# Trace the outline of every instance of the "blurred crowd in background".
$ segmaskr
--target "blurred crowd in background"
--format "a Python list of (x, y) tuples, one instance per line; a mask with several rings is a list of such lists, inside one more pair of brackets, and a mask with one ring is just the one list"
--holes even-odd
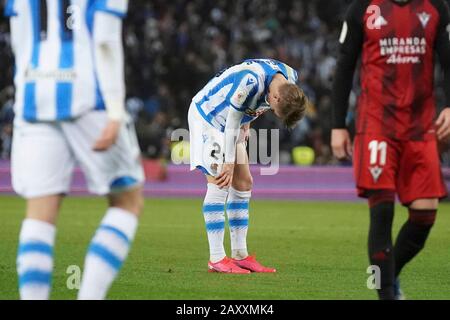
[[(140, 146), (145, 157), (156, 159), (170, 159), (171, 133), (175, 128), (187, 128), (187, 111), (192, 98), (218, 71), (248, 58), (275, 58), (288, 64), (299, 72), (300, 85), (313, 103), (305, 119), (294, 129), (288, 131), (270, 112), (254, 122), (253, 128), (280, 129), (280, 162), (284, 164), (292, 163), (292, 149), (298, 146), (305, 146), (314, 151), (314, 164), (335, 164), (329, 145), (331, 125), (331, 86), (336, 63), (339, 35), (343, 16), (350, 0), (283, 1), (269, 0), (156, 0), (148, 1), (134, 0), (129, 2), (129, 13), (125, 21), (124, 40), (126, 59), (127, 108), (135, 119)], [(10, 152), (13, 113), (12, 108), (14, 91), (12, 85), (13, 62), (10, 50), (7, 20), (2, 18), (0, 25), (0, 157), (7, 158)], [(437, 93), (438, 105), (442, 107), (443, 91), (437, 80)], [(352, 111), (355, 103), (356, 89), (350, 98)], [(450, 166), (450, 156), (447, 152), (444, 156), (444, 162)]]

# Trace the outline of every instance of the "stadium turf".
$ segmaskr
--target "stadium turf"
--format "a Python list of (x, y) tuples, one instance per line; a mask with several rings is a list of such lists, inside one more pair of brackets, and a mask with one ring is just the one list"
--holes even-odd
[[(254, 200), (251, 204), (249, 246), (250, 252), (255, 252), (263, 263), (278, 268), (278, 274), (227, 275), (206, 273), (208, 254), (205, 230), (201, 211), (201, 200), (150, 199), (146, 201), (146, 206), (132, 251), (109, 294), (108, 299), (375, 299), (377, 294), (366, 287), (368, 261), (366, 253), (366, 237), (368, 226), (368, 214), (364, 203), (330, 203), (267, 201)], [(68, 198), (64, 204), (58, 224), (52, 299), (74, 299), (77, 291), (68, 289), (66, 283), (70, 274), (65, 273), (70, 265), (82, 265), (87, 246), (105, 210), (105, 204), (102, 199), (90, 198)], [(450, 299), (450, 284), (448, 276), (450, 265), (450, 204), (443, 204), (425, 251), (410, 265), (406, 267), (401, 278), (404, 292), (411, 299)], [(15, 260), (18, 234), (24, 210), (24, 202), (17, 197), (1, 196), (0, 204), (0, 299), (17, 299)], [(406, 217), (406, 209), (397, 207), (395, 226), (396, 232)], [(225, 240), (229, 251), (229, 235)]]

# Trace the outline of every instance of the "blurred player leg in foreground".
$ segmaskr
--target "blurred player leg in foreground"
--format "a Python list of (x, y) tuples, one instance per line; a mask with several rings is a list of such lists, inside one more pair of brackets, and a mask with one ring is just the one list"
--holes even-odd
[(19, 277), (20, 295), (22, 299), (48, 299), (51, 287), (51, 277), (53, 269), (53, 252), (56, 230), (54, 225), (60, 206), (63, 196), (57, 195), (34, 198), (27, 201), (26, 218), (23, 222), (19, 238), (19, 247), (17, 261), (17, 265)]
[(128, 253), (136, 231), (138, 223), (138, 217), (142, 209), (143, 202), (141, 186), (133, 189), (108, 196), (109, 202), (109, 208), (94, 236), (89, 247), (85, 262), (82, 281), (78, 297), (80, 299), (104, 299), (109, 288), (121, 267)]
[(396, 281), (394, 286), (396, 299), (403, 299), (405, 298), (400, 288), (399, 280), (399, 276), (404, 266), (416, 256), (423, 248), (431, 230), (435, 222), (438, 205), (438, 199), (420, 199), (412, 202), (409, 208), (409, 217), (402, 227), (397, 237), (394, 249), (395, 271), (395, 277)]
[[(46, 124), (21, 125), (17, 123), (15, 132), (12, 158), (13, 170), (13, 184), (17, 192), (27, 198), (27, 215), (21, 230), (18, 257), (18, 267), (20, 291), (22, 299), (47, 299), (49, 295), (53, 262), (53, 248), (56, 219), (62, 198), (70, 189), (70, 180), (75, 159), (79, 162), (87, 178), (89, 190), (94, 193), (108, 196), (109, 208), (92, 241), (87, 255), (79, 297), (85, 299), (103, 299), (109, 287), (125, 259), (134, 236), (137, 224), (137, 217), (141, 210), (143, 200), (141, 186), (143, 175), (139, 160), (139, 150), (133, 132), (131, 124), (123, 124), (114, 145), (101, 153), (91, 150), (108, 121), (105, 112), (94, 112), (86, 115), (72, 123), (64, 123), (60, 135), (38, 135), (37, 129), (48, 128)], [(27, 161), (32, 153), (33, 161)], [(65, 137), (71, 142), (66, 143)]]

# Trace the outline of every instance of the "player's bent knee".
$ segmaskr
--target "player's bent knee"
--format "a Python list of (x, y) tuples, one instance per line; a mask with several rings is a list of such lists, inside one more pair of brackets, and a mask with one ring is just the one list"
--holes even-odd
[(421, 208), (415, 208), (409, 207), (409, 221), (413, 224), (421, 228), (426, 229), (430, 229), (434, 225), (436, 218), (437, 210), (432, 207), (426, 207), (427, 204), (432, 205), (432, 202), (426, 202), (422, 203), (419, 203), (419, 205), (415, 204)]
[(414, 201), (409, 205), (410, 210), (411, 209), (416, 210), (426, 210), (430, 209), (431, 210), (435, 210), (437, 209), (439, 204), (439, 200), (437, 199), (418, 199)]
[(144, 198), (142, 192), (142, 187), (137, 187), (132, 189), (118, 193), (109, 195), (109, 206), (114, 207), (120, 208), (136, 215), (139, 216), (143, 209), (144, 205)]
[(253, 184), (253, 180), (252, 176), (247, 176), (247, 177), (239, 179), (233, 179), (232, 185), (234, 189), (238, 190), (239, 191), (248, 191), (252, 190)]

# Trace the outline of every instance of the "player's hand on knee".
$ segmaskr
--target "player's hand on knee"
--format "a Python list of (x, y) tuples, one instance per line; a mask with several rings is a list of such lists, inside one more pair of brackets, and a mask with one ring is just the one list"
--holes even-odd
[(347, 129), (333, 129), (331, 139), (331, 145), (334, 156), (340, 160), (349, 159), (351, 158), (353, 152), (352, 148), (352, 144), (351, 140), (350, 135)]
[(93, 147), (94, 152), (95, 151), (106, 151), (116, 142), (120, 129), (121, 122), (114, 120), (110, 120), (107, 124), (105, 128), (103, 130), (101, 135), (96, 141)]
[(229, 187), (231, 184), (234, 171), (234, 163), (225, 163), (222, 168), (222, 169), (221, 173), (217, 176), (216, 181), (219, 188)]
[(450, 135), (450, 107), (446, 107), (440, 114), (436, 122), (437, 130), (437, 136), (439, 140), (446, 140)]

